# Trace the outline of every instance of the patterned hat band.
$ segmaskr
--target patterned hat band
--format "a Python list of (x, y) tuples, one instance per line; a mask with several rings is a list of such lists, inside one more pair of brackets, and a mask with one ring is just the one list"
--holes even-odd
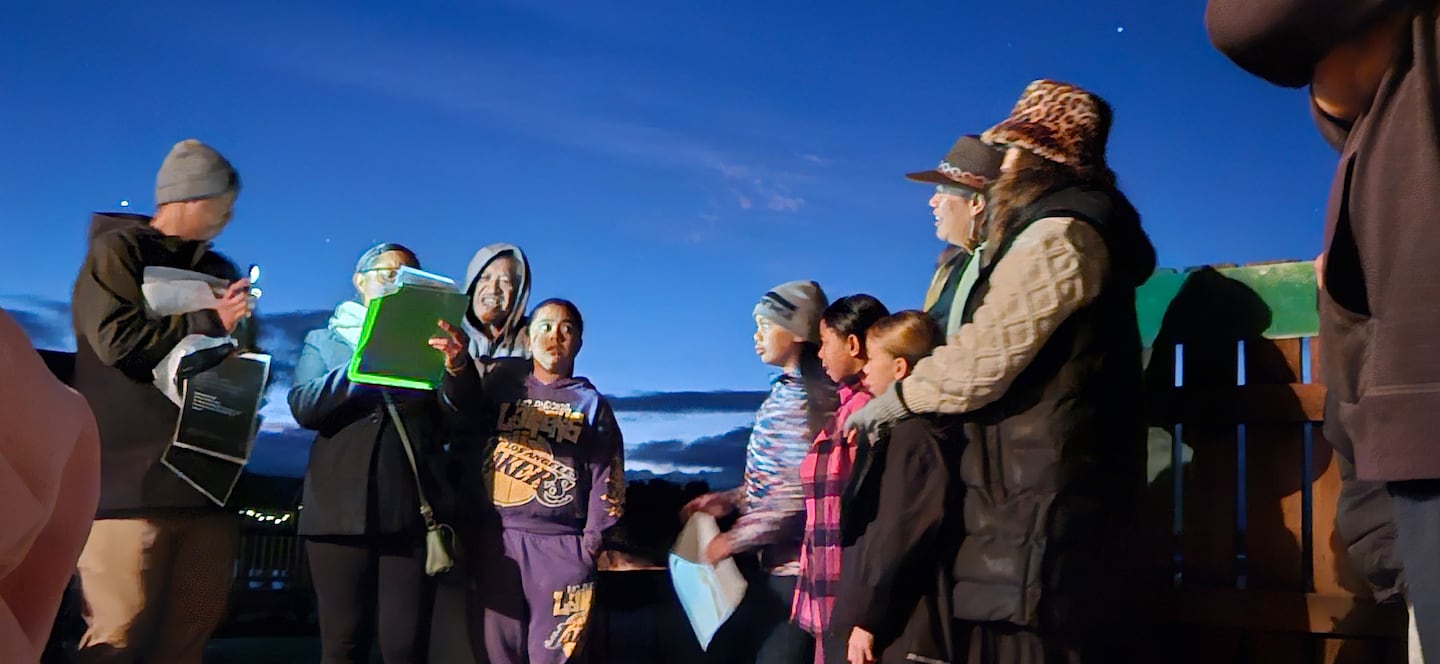
[(797, 309), (796, 305), (790, 302), (775, 292), (771, 291), (766, 293), (757, 304), (755, 310), (757, 314), (765, 314), (778, 320), (789, 321), (794, 317)]
[(984, 190), (989, 184), (989, 179), (980, 174), (965, 170), (947, 162), (943, 161), (937, 166), (936, 170), (946, 177), (963, 186), (976, 190)]

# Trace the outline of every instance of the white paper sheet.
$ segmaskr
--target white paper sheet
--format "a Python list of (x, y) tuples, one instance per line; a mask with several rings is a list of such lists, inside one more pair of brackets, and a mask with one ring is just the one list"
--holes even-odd
[[(217, 295), (229, 284), (225, 280), (194, 271), (158, 266), (147, 266), (143, 272), (142, 290), (147, 316), (160, 317), (187, 313), (213, 307)], [(232, 337), (209, 337), (201, 335), (188, 335), (157, 364), (153, 371), (153, 384), (177, 406), (182, 405), (182, 397), (176, 381), (176, 373), (183, 358), (189, 354), (226, 344), (234, 344)]]
[(143, 272), (142, 290), (148, 316), (159, 317), (186, 313), (213, 307), (215, 298), (229, 285), (227, 281), (200, 272), (160, 266), (147, 266)]
[(707, 649), (716, 632), (735, 611), (744, 595), (748, 585), (732, 559), (728, 558), (713, 566), (701, 563), (701, 554), (720, 531), (715, 519), (707, 514), (698, 512), (691, 517), (679, 537), (669, 557), (669, 567), (673, 586), (703, 649)]

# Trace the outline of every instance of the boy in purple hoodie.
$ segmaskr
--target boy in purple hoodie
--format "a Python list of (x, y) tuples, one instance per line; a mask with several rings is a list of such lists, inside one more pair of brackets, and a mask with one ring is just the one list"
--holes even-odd
[(442, 324), (450, 338), (434, 341), (447, 356), (446, 399), (475, 426), (454, 454), (462, 469), (462, 533), (477, 576), (469, 605), (472, 645), (485, 651), (478, 659), (496, 664), (566, 663), (580, 651), (592, 601), (595, 564), (603, 533), (621, 517), (624, 493), (622, 437), (609, 404), (586, 378), (574, 377), (574, 363), (581, 346), (583, 319), (573, 303), (553, 298), (538, 305), (529, 319), (532, 360), (505, 359), (481, 381), (468, 357), (462, 333)]

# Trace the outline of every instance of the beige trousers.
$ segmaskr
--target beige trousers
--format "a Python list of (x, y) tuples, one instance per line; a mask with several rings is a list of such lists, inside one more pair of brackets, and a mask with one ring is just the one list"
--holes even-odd
[(234, 575), (239, 533), (237, 516), (227, 513), (209, 515), (96, 520), (77, 564), (84, 600), (88, 629), (79, 643), (78, 664), (144, 661), (169, 664), (201, 664), (203, 651), (211, 633), (225, 617), (227, 597)]

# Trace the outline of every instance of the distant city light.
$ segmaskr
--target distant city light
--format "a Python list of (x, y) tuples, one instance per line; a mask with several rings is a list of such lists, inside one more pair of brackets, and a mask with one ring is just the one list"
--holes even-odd
[(279, 525), (287, 523), (295, 516), (292, 512), (285, 511), (270, 514), (252, 509), (237, 510), (241, 514), (257, 522), (274, 524)]

